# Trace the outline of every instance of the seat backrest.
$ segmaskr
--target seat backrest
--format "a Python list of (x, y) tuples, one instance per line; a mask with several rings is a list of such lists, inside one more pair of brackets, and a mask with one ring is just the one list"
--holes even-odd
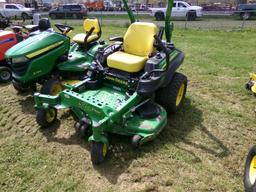
[(41, 31), (45, 31), (51, 28), (51, 24), (49, 19), (47, 18), (43, 18), (39, 20), (38, 29)]
[(124, 52), (135, 55), (140, 56), (147, 57), (153, 52), (154, 48), (154, 37), (157, 33), (157, 27), (156, 25), (152, 23), (142, 22), (136, 22), (132, 24), (131, 24), (128, 29), (124, 37)]
[(93, 33), (100, 33), (101, 31), (101, 29), (98, 19), (94, 18), (94, 19), (89, 18), (91, 19), (85, 19), (84, 22), (83, 26), (85, 31), (88, 32), (89, 32), (92, 27), (94, 27), (94, 29)]

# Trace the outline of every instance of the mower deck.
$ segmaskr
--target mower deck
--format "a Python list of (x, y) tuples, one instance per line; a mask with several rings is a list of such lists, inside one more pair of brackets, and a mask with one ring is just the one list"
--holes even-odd
[[(78, 92), (67, 89), (63, 91), (57, 96), (48, 96), (40, 94), (36, 94), (35, 97), (38, 109), (43, 107), (47, 108), (51, 107), (62, 108), (71, 108), (80, 120), (88, 115), (91, 121), (90, 123), (93, 131), (101, 128), (102, 131), (107, 132), (116, 133), (129, 136), (135, 135), (139, 135), (142, 137), (141, 144), (155, 137), (167, 123), (166, 111), (160, 106), (156, 104), (159, 111), (158, 115), (152, 118), (141, 117), (136, 111), (136, 107), (138, 108), (140, 104), (140, 97), (135, 93), (129, 97), (123, 92), (119, 91), (107, 86), (104, 86), (96, 90), (86, 90), (79, 93)], [(101, 141), (101, 139), (93, 137), (90, 139), (96, 141)]]

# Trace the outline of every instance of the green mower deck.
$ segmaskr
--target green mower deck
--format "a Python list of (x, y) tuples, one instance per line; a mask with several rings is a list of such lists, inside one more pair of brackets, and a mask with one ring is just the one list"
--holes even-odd
[(80, 120), (85, 117), (89, 117), (91, 121), (90, 123), (93, 133), (89, 140), (98, 142), (109, 143), (103, 134), (101, 133), (106, 132), (116, 133), (129, 136), (138, 135), (142, 137), (140, 144), (154, 138), (162, 129), (167, 124), (166, 111), (160, 106), (161, 111), (158, 117), (147, 119), (140, 118), (135, 112), (136, 105), (140, 104), (141, 98), (135, 93), (129, 97), (123, 92), (115, 90), (112, 87), (104, 86), (97, 90), (88, 90), (79, 93), (68, 89), (60, 93), (59, 96), (47, 96), (40, 94), (35, 94), (36, 106), (38, 108), (43, 108), (47, 111), (49, 107), (62, 108), (71, 108)]

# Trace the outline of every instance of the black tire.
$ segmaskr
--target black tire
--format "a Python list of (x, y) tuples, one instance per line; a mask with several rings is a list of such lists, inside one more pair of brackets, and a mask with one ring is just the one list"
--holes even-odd
[(93, 141), (92, 143), (91, 154), (91, 160), (93, 164), (99, 164), (103, 162), (107, 154), (107, 146), (106, 144), (101, 142), (97, 142)]
[(90, 129), (90, 125), (89, 125), (87, 120), (86, 118), (82, 118), (80, 121), (75, 123), (75, 127), (76, 131), (79, 135), (81, 138), (86, 138), (84, 137), (88, 136), (89, 131)]
[(0, 82), (6, 83), (7, 82), (11, 81), (12, 77), (12, 73), (10, 69), (11, 68), (5, 67), (0, 67)]
[(78, 132), (80, 131), (81, 123), (80, 122), (76, 122), (74, 126), (77, 133)]
[(251, 14), (247, 12), (242, 13), (240, 15), (240, 19), (243, 20), (248, 20), (251, 16)]
[(46, 128), (52, 125), (55, 121), (57, 117), (57, 110), (55, 108), (43, 109), (42, 110), (41, 108), (36, 110), (36, 119), (37, 123), (43, 128)]
[(138, 148), (140, 146), (140, 142), (142, 138), (140, 135), (134, 135), (132, 138), (132, 145), (134, 148)]
[[(175, 73), (170, 83), (165, 87), (161, 89), (156, 92), (156, 101), (166, 109), (167, 113), (174, 113), (178, 111), (183, 103), (183, 101), (184, 101), (187, 88), (187, 77), (181, 73), (175, 72)], [(183, 86), (183, 91), (181, 91), (181, 90)]]
[(157, 21), (161, 21), (165, 19), (164, 13), (162, 12), (156, 12), (155, 15), (155, 17)]
[(50, 14), (50, 18), (52, 19), (56, 19), (57, 18), (56, 14)]
[(194, 21), (196, 18), (196, 12), (188, 12), (187, 15), (187, 20), (190, 21)]
[(24, 20), (27, 19), (29, 19), (29, 15), (26, 13), (22, 13), (21, 16)]
[(88, 134), (89, 130), (89, 126), (87, 125), (83, 125), (80, 127), (79, 134), (81, 138), (85, 138)]
[(256, 181), (255, 183), (256, 175), (256, 145), (254, 145), (250, 150), (247, 156), (245, 164), (244, 173), (244, 183), (245, 191), (248, 192), (255, 192), (256, 190)]
[(15, 81), (12, 81), (12, 84), (15, 89), (18, 93), (25, 93), (31, 90), (31, 87), (27, 85), (22, 84)]
[(60, 93), (63, 89), (63, 87), (61, 83), (58, 79), (52, 79), (54, 78), (47, 80), (43, 85), (41, 89), (41, 93), (49, 95), (56, 95)]

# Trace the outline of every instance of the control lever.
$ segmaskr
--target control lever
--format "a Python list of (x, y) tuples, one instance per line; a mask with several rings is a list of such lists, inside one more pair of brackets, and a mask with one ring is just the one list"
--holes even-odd
[(166, 54), (166, 63), (169, 64), (169, 51), (168, 50), (164, 45), (160, 38), (156, 35), (154, 35), (155, 41), (156, 39), (157, 44), (162, 51)]
[(96, 27), (91, 27), (89, 31), (88, 30), (88, 34), (87, 32), (86, 35), (84, 39), (84, 45), (86, 49), (87, 47), (87, 41), (89, 37), (93, 32), (95, 28)]

